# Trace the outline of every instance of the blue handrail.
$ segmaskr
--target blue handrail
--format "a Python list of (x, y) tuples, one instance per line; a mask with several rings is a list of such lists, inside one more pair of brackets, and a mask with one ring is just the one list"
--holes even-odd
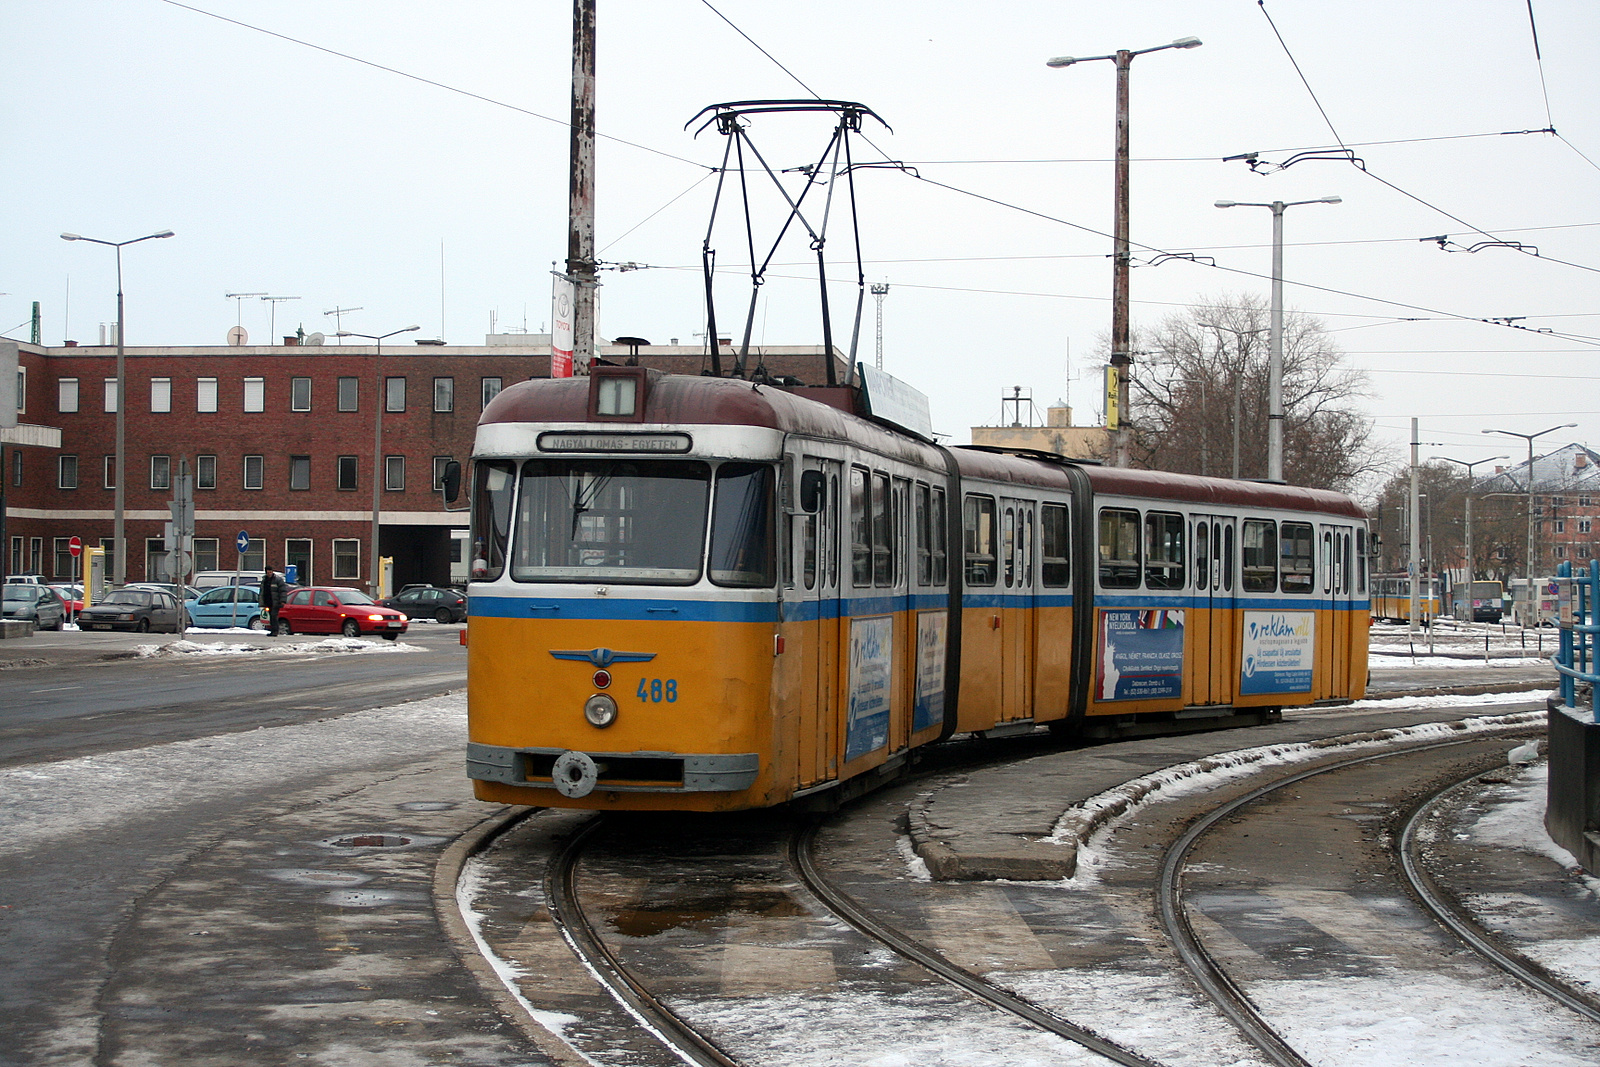
[(1587, 575), (1573, 576), (1571, 562), (1562, 562), (1558, 568), (1558, 578), (1570, 580), (1570, 613), (1563, 609), (1561, 620), (1560, 648), (1553, 661), (1561, 677), (1561, 696), (1565, 707), (1575, 707), (1577, 682), (1587, 682), (1591, 687), (1591, 714), (1596, 722), (1600, 722), (1600, 711), (1594, 707), (1593, 691), (1600, 683), (1600, 660), (1596, 660), (1596, 635), (1600, 633), (1600, 621), (1597, 617), (1596, 606), (1600, 599), (1600, 559), (1591, 559)]

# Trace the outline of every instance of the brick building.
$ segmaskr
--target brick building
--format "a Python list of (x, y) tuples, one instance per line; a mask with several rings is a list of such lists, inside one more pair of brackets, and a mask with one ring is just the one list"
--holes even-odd
[[(549, 338), (544, 335), (491, 335), (481, 347), (431, 343), (321, 346), (139, 347), (127, 348), (125, 432), (127, 580), (165, 578), (165, 529), (175, 476), (185, 462), (194, 478), (195, 528), (192, 571), (298, 567), (300, 582), (368, 585), (374, 475), (382, 479), (379, 554), (394, 559), (394, 584), (461, 580), (467, 513), (446, 511), (436, 487), (445, 462), (469, 458), (477, 420), (485, 404), (506, 385), (549, 374)], [(8, 436), (1, 445), (4, 571), (67, 579), (79, 571), (67, 548), (74, 535), (86, 545), (110, 546), (114, 530), (116, 360), (114, 346), (40, 346), (6, 341), (18, 349), (18, 421), (39, 432)], [(675, 373), (700, 373), (710, 360), (699, 347), (602, 345), (600, 356), (616, 363), (632, 360)], [(758, 357), (768, 372), (821, 383), (826, 373), (821, 347), (767, 347)], [(376, 414), (382, 403), (382, 457), (375, 460)], [(234, 546), (239, 531), (249, 533), (250, 547), (241, 560)]]

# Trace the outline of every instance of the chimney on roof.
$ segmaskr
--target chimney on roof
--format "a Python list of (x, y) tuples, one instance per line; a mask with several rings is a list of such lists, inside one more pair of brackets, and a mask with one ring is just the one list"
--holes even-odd
[(1574, 469), (1581, 470), (1586, 468), (1588, 464), (1588, 458), (1587, 454), (1581, 452), (1574, 455)]

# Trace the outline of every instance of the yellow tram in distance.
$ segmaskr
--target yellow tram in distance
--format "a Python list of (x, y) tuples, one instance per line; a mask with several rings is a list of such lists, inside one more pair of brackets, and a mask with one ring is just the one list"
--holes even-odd
[(1366, 516), (1347, 496), (1303, 488), (1102, 467), (1053, 455), (938, 446), (925, 435), (876, 420), (862, 391), (673, 375), (645, 368), (596, 366), (590, 377), (527, 381), (506, 389), (483, 412), (474, 453), (469, 641), (469, 772), (480, 800), (610, 810), (737, 810), (797, 802), (832, 804), (901, 772), (916, 748), (960, 734), (990, 735), (1045, 726), (1062, 733), (1166, 732), (1267, 718), (1285, 707), (1360, 698), (1366, 681), (1368, 589)]
[[(1410, 621), (1411, 603), (1411, 578), (1407, 572), (1373, 575), (1370, 602), (1372, 619), (1379, 621), (1403, 623)], [(1441, 615), (1447, 605), (1440, 593), (1440, 579), (1436, 576), (1418, 577), (1417, 606), (1419, 622), (1430, 623)]]

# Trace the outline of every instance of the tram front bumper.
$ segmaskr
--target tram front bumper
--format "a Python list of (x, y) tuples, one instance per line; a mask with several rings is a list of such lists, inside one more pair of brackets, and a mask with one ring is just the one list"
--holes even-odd
[[(580, 754), (593, 764), (595, 775), (591, 788), (615, 792), (735, 792), (748, 789), (756, 782), (760, 769), (759, 753), (693, 754), (666, 752), (635, 752), (623, 753), (589, 752)], [(571, 750), (548, 748), (516, 748), (469, 743), (467, 747), (467, 773), (472, 779), (532, 788), (559, 788), (557, 762)]]

